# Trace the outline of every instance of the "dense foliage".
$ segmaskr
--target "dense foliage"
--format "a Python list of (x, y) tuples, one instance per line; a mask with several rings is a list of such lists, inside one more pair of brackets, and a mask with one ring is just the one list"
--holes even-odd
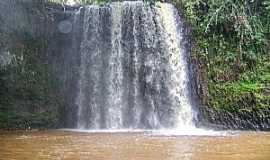
[(1, 37), (5, 36), (14, 44), (10, 47), (5, 46), (12, 55), (11, 61), (8, 65), (0, 67), (0, 95), (1, 99), (0, 104), (0, 128), (19, 128), (23, 129), (34, 128), (42, 128), (55, 127), (58, 116), (58, 111), (57, 109), (59, 105), (58, 101), (53, 91), (53, 87), (49, 75), (47, 64), (42, 60), (41, 53), (46, 43), (41, 40), (43, 39), (34, 39), (29, 35), (25, 33), (17, 33), (6, 35), (4, 33), (0, 33)]
[(180, 2), (176, 0), (174, 2), (184, 9), (186, 16), (193, 29), (192, 34), (194, 45), (192, 55), (198, 59), (200, 65), (203, 78), (207, 83), (208, 92), (203, 94), (208, 98), (203, 102), (207, 105), (219, 109), (238, 112), (242, 110), (249, 111), (260, 109), (265, 109), (270, 108), (270, 60), (269, 43), (270, 20), (269, 0), (262, 1), (260, 0), (184, 0)]

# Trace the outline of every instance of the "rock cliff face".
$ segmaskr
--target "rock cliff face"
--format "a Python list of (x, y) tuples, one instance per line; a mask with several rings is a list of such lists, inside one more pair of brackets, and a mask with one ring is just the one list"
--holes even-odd
[(44, 16), (38, 8), (38, 5), (31, 0), (2, 0), (0, 3), (0, 23), (1, 21), (0, 30), (0, 61), (1, 65), (5, 65), (9, 64), (12, 54), (8, 49), (13, 47), (17, 42), (21, 40), (20, 38), (26, 34), (33, 37), (38, 37), (44, 33), (43, 27), (44, 21)]
[[(74, 103), (76, 97), (75, 92), (79, 75), (78, 68), (80, 61), (79, 51), (81, 35), (81, 25), (73, 25), (74, 19), (74, 15), (80, 8), (65, 7), (64, 9), (61, 5), (53, 3), (44, 3), (44, 0), (4, 0), (0, 2), (0, 19), (1, 23), (0, 28), (0, 95), (1, 99), (0, 104), (0, 128), (26, 128), (33, 127), (37, 128), (58, 127), (74, 127), (76, 120), (74, 118), (77, 111)], [(78, 24), (82, 24), (80, 19), (77, 15)]]
[(50, 33), (50, 28), (46, 28), (49, 23), (48, 14), (46, 13), (42, 1), (30, 0), (2, 0), (0, 3), (0, 71), (0, 95), (1, 99), (0, 104), (0, 128), (18, 128), (41, 127), (54, 127), (58, 117), (57, 115), (60, 104), (56, 97), (56, 92), (53, 91), (51, 74), (49, 70), (50, 68), (48, 64), (49, 60), (49, 56), (46, 51), (47, 49), (47, 38), (49, 37), (47, 33)]
[[(270, 110), (268, 106), (264, 108), (258, 108), (258, 103), (256, 99), (253, 94), (248, 94), (235, 104), (235, 110), (215, 108), (209, 104), (210, 99), (209, 90), (209, 82), (205, 81), (204, 77), (203, 69), (200, 60), (195, 56), (191, 56), (190, 60), (192, 71), (193, 94), (198, 101), (198, 116), (197, 127), (203, 127), (220, 130), (227, 129), (235, 130), (233, 129), (242, 130), (261, 130), (270, 131)], [(270, 98), (266, 103), (270, 104)], [(221, 103), (226, 103), (224, 96), (224, 101)], [(265, 94), (267, 95), (268, 93), (266, 90)]]
[(48, 6), (47, 14), (49, 15), (48, 25), (50, 29), (47, 32), (48, 38), (47, 36), (48, 46), (46, 52), (48, 56), (49, 62), (49, 69), (52, 76), (57, 93), (61, 98), (64, 106), (60, 112), (60, 121), (59, 125), (62, 126), (72, 128), (76, 125), (77, 111), (76, 98), (77, 84), (79, 76), (80, 52), (80, 44), (82, 37), (82, 23), (83, 15), (74, 16), (81, 8), (65, 8), (65, 12), (63, 12), (63, 8), (59, 8), (55, 6)]
[[(79, 25), (73, 25), (75, 21), (82, 24), (84, 15), (74, 16), (81, 8), (66, 7), (65, 12), (61, 5), (51, 4), (45, 4), (43, 0), (0, 0), (0, 128), (57, 127), (72, 127), (76, 126), (77, 109), (75, 104), (76, 100), (77, 81), (80, 76), (79, 68), (81, 60), (79, 53), (83, 28)], [(190, 58), (191, 69), (193, 68), (191, 73), (192, 77), (193, 98), (201, 102), (198, 108), (198, 126), (206, 126), (221, 129), (251, 129), (270, 130), (270, 113), (269, 109), (249, 109), (255, 103), (252, 99), (252, 95), (248, 95), (246, 99), (239, 103), (240, 109), (242, 106), (241, 112), (218, 110), (208, 105), (209, 96), (208, 91), (208, 83), (204, 81), (200, 62), (196, 56)], [(241, 102), (247, 102), (249, 105), (244, 104)]]
[(31, 0), (2, 0), (0, 3), (1, 15), (0, 13), (1, 25), (0, 27), (2, 32), (10, 33), (15, 32), (27, 32), (32, 34), (33, 35), (37, 35), (38, 31), (40, 33), (43, 31), (38, 28), (41, 21), (42, 20), (40, 16), (43, 16), (39, 9), (38, 11), (39, 4), (35, 3)]
[[(119, 43), (107, 41), (110, 43), (118, 43), (114, 45), (132, 49), (126, 49), (125, 56), (114, 59), (121, 64), (124, 63), (125, 77), (121, 77), (128, 87), (121, 92), (126, 92), (135, 88), (136, 92), (140, 92), (140, 96), (127, 93), (124, 95), (129, 97), (122, 100), (130, 99), (125, 106), (128, 108), (122, 111), (139, 114), (138, 108), (142, 105), (131, 106), (139, 97), (146, 107), (139, 109), (145, 112), (136, 118), (142, 126), (158, 127), (154, 118), (160, 114), (169, 114), (176, 115), (178, 109), (177, 105), (168, 105), (170, 102), (174, 104), (179, 103), (175, 98), (170, 98), (176, 91), (185, 93), (181, 87), (186, 85), (186, 77), (172, 72), (173, 68), (172, 64), (167, 64), (166, 60), (171, 61), (169, 55), (164, 57), (164, 62), (158, 59), (156, 61), (164, 64), (164, 69), (156, 74), (162, 74), (166, 72), (167, 77), (159, 76), (167, 80), (168, 84), (163, 84), (163, 81), (150, 83), (145, 81), (147, 77), (157, 78), (149, 74), (154, 74), (154, 70), (158, 70), (160, 68), (153, 66), (146, 68), (147, 64), (154, 58), (150, 58), (148, 63), (146, 57), (158, 52), (162, 55), (172, 53), (179, 59), (180, 53), (178, 45), (169, 43), (178, 42), (177, 39), (171, 42), (165, 38), (178, 34), (177, 32), (166, 35), (166, 29), (171, 31), (171, 28), (158, 29), (153, 19), (158, 19), (154, 12), (154, 8), (147, 6), (144, 7), (143, 2), (127, 2), (121, 7), (117, 8), (118, 4), (114, 6), (100, 7), (95, 6), (82, 8), (75, 8), (58, 6), (54, 4), (44, 4), (33, 1), (20, 1), (16, 0), (1, 2), (3, 9), (1, 12), (1, 18), (4, 24), (1, 29), (2, 33), (6, 35), (7, 39), (3, 39), (3, 53), (1, 73), (4, 77), (1, 81), (1, 85), (6, 89), (1, 89), (1, 95), (6, 99), (5, 103), (1, 103), (1, 125), (4, 127), (23, 127), (50, 126), (57, 121), (59, 126), (63, 127), (76, 127), (78, 110), (78, 83), (81, 76), (81, 63), (89, 60), (88, 53), (95, 54), (89, 46), (96, 44), (102, 46), (99, 35), (104, 32), (99, 31), (94, 35), (90, 35), (87, 39), (96, 36), (97, 39), (93, 38), (93, 43), (84, 44), (86, 52), (85, 59), (81, 59), (81, 55), (82, 41), (88, 32), (94, 33), (96, 29), (103, 29), (102, 26), (97, 26), (94, 22), (83, 28), (89, 22), (84, 22), (90, 14), (85, 16), (84, 13), (89, 13), (85, 9), (96, 11), (96, 15), (112, 12), (113, 16), (123, 16), (123, 29), (124, 31), (118, 33), (119, 37), (112, 37), (112, 40), (119, 39)], [(170, 53), (165, 49), (155, 51), (154, 45), (149, 45), (147, 40), (164, 33), (163, 38), (159, 37), (155, 38), (158, 45), (172, 45)], [(150, 88), (158, 90), (159, 83), (163, 86), (163, 90), (167, 90), (166, 87), (171, 87), (170, 97), (168, 91), (163, 94), (167, 96), (168, 101), (163, 102), (164, 96), (160, 97), (161, 93), (152, 98), (151, 97), (154, 91), (150, 92)], [(101, 15), (100, 19), (104, 24), (122, 25), (119, 17), (108, 17)], [(176, 12), (171, 5), (165, 5), (168, 7), (160, 9), (160, 14), (168, 10), (172, 14), (171, 19), (167, 23), (175, 23), (172, 18)], [(165, 107), (159, 109), (159, 114), (150, 101), (158, 101), (152, 103), (166, 103), (168, 112), (163, 111)], [(106, 83), (116, 83), (113, 79), (109, 79), (103, 84), (97, 80), (94, 85), (107, 86), (106, 90), (114, 90)], [(154, 27), (147, 32), (140, 28), (149, 23)], [(109, 56), (111, 48), (100, 47), (96, 50), (101, 50)], [(135, 81), (135, 74), (141, 77), (140, 81), (136, 79), (136, 85), (131, 85), (130, 81)], [(182, 76), (182, 80), (178, 82), (176, 79), (170, 80), (170, 76), (175, 77)], [(103, 37), (110, 39), (108, 34), (111, 28), (107, 28), (108, 32), (104, 33)], [(138, 59), (141, 61), (134, 69), (132, 64)], [(180, 63), (177, 60), (177, 73), (185, 67), (179, 67)], [(130, 42), (133, 39), (138, 39), (138, 44), (134, 44)], [(167, 118), (163, 118), (159, 121), (166, 121), (166, 119), (174, 119), (168, 115)], [(133, 53), (142, 55), (138, 58), (133, 58)], [(149, 97), (144, 103), (143, 94)], [(140, 33), (129, 32), (138, 29)], [(123, 82), (119, 82), (114, 86), (118, 87)], [(6, 17), (4, 15), (8, 12), (12, 13)], [(153, 17), (148, 17), (143, 14), (153, 15)], [(148, 54), (144, 56), (143, 48)], [(95, 69), (102, 74), (103, 70)], [(154, 48), (154, 49), (145, 49), (149, 46)], [(85, 86), (90, 86), (93, 84), (82, 84)], [(136, 14), (139, 16), (135, 19), (133, 15)], [(84, 78), (88, 81), (93, 77)], [(116, 56), (118, 56), (118, 51), (114, 51)], [(121, 73), (111, 73), (113, 76)], [(174, 83), (181, 84), (172, 87)], [(94, 93), (90, 98), (97, 96)], [(125, 35), (127, 39), (121, 40)], [(119, 26), (113, 26), (115, 30)], [(108, 107), (102, 107), (106, 111)], [(123, 58), (131, 56), (132, 57), (127, 59)], [(150, 118), (146, 116), (147, 114), (151, 115)], [(116, 10), (114, 14), (111, 9)], [(101, 112), (92, 114), (103, 114)], [(86, 69), (91, 71), (91, 67)], [(43, 120), (47, 124), (42, 124)], [(128, 123), (128, 120), (122, 123)], [(175, 124), (172, 121), (170, 125)], [(94, 64), (99, 62), (93, 61)], [(99, 22), (98, 18), (95, 22)]]

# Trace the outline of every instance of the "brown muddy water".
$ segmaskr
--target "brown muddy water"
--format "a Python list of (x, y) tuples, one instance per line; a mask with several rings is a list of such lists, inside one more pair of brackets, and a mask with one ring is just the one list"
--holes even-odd
[(270, 160), (270, 133), (264, 132), (234, 132), (218, 134), (210, 134), (192, 135), (169, 134), (150, 132), (123, 132), (109, 133), (105, 132), (101, 133), (91, 133), (75, 132), (59, 130), (50, 130), (52, 131), (32, 132), (4, 132), (0, 133), (0, 159), (3, 160), (105, 160), (190, 160)]

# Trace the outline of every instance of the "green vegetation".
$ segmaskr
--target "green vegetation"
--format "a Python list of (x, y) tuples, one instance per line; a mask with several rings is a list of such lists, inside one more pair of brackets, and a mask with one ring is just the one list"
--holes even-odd
[(48, 68), (46, 63), (42, 61), (41, 51), (46, 43), (37, 39), (33, 39), (29, 34), (16, 34), (12, 35), (9, 35), (9, 39), (14, 42), (14, 46), (9, 48), (9, 52), (13, 54), (11, 64), (0, 68), (0, 95), (1, 99), (0, 104), (0, 128), (21, 128), (19, 129), (28, 128), (42, 128), (55, 127), (58, 116), (58, 109), (59, 104), (53, 92), (48, 72)]
[(231, 112), (238, 112), (244, 109), (250, 111), (270, 109), (270, 50), (270, 20), (270, 0), (183, 0), (182, 1), (174, 0), (174, 3), (179, 7), (184, 9), (184, 14), (189, 23), (192, 27), (192, 39), (194, 43), (192, 50), (192, 58), (197, 60), (200, 70), (202, 80), (206, 81), (207, 93), (203, 93), (206, 98), (203, 102), (203, 104), (218, 110), (223, 110)]
[[(260, 110), (270, 110), (270, 0), (169, 0), (178, 7), (180, 11), (185, 17), (188, 23), (191, 27), (191, 36), (193, 44), (191, 59), (195, 61), (198, 68), (197, 71), (201, 81), (206, 89), (201, 92), (203, 99), (202, 104), (214, 110), (239, 113), (243, 110), (250, 112)], [(24, 37), (21, 41), (17, 42), (15, 47), (10, 48), (10, 52), (16, 56), (12, 59), (12, 65), (0, 68), (0, 128), (25, 128), (29, 126), (34, 127), (51, 127), (56, 124), (58, 116), (57, 107), (60, 105), (53, 92), (47, 68), (47, 64), (41, 61), (40, 53), (44, 43), (32, 38), (27, 35), (15, 35), (18, 37)], [(104, 4), (114, 0), (76, 0), (80, 4)], [(44, 1), (65, 4), (67, 0), (46, 0)], [(152, 3), (156, 0), (144, 0), (148, 3)], [(10, 37), (10, 35), (1, 35), (1, 37)], [(0, 46), (5, 46), (4, 42), (0, 42)]]

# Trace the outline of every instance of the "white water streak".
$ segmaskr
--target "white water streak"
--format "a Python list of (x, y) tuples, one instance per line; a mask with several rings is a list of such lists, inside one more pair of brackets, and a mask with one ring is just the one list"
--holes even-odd
[[(83, 30), (83, 37), (81, 45), (81, 65), (79, 83), (79, 90), (77, 99), (78, 111), (78, 128), (83, 129), (123, 129), (126, 121), (132, 120), (124, 127), (131, 128), (158, 128), (170, 126), (164, 123), (173, 119), (175, 128), (190, 130), (195, 128), (194, 121), (194, 112), (192, 108), (189, 92), (189, 86), (188, 66), (184, 48), (181, 43), (183, 35), (179, 30), (179, 24), (175, 10), (171, 4), (159, 3), (152, 10), (141, 2), (127, 2), (121, 3), (118, 2), (110, 4), (110, 7), (89, 6), (85, 7)], [(103, 40), (109, 38), (103, 32), (108, 28), (104, 23), (104, 16), (109, 16), (103, 13), (110, 13), (111, 18), (108, 23), (111, 23), (110, 29), (111, 35), (110, 39), (111, 48), (105, 51), (100, 44), (108, 41), (98, 42), (99, 39)], [(136, 104), (129, 106), (128, 99), (124, 94), (127, 90), (131, 91), (132, 100), (129, 101)], [(131, 39), (134, 38), (134, 43), (123, 42), (123, 33), (127, 34)], [(131, 26), (123, 26), (124, 22), (129, 21), (128, 25), (132, 24), (128, 18), (132, 18), (133, 25), (131, 30), (127, 30)], [(130, 77), (124, 77), (124, 72), (129, 72), (133, 75)], [(129, 115), (123, 115), (125, 109), (130, 109)], [(153, 37), (157, 38), (157, 44), (152, 43)], [(154, 73), (155, 70), (166, 74)], [(102, 73), (107, 73), (105, 77), (101, 77)], [(125, 88), (124, 82), (131, 88)], [(154, 57), (162, 57), (162, 60), (156, 59)], [(152, 23), (148, 26), (144, 26), (148, 22)], [(143, 36), (142, 28), (146, 29)], [(166, 80), (164, 84), (159, 80)], [(131, 14), (123, 13), (124, 10)], [(123, 52), (124, 46), (127, 53)], [(160, 76), (157, 81), (155, 76)], [(141, 59), (145, 59), (142, 65)], [(164, 99), (169, 102), (165, 104)], [(158, 93), (163, 90), (165, 93)], [(158, 22), (153, 22), (155, 18)], [(108, 67), (104, 66), (108, 62)], [(147, 50), (145, 53), (140, 51)], [(134, 47), (134, 50), (128, 49)], [(143, 76), (144, 79), (138, 79)], [(160, 121), (164, 122), (163, 125)]]
[(109, 98), (111, 103), (111, 107), (109, 107), (109, 114), (111, 115), (109, 119), (109, 125), (108, 123), (109, 128), (115, 129), (119, 128), (124, 125), (123, 124), (122, 113), (123, 104), (122, 97), (123, 91), (122, 87), (123, 75), (122, 64), (121, 59), (123, 58), (123, 54), (121, 46), (122, 18), (122, 3), (117, 2), (112, 4), (112, 32), (111, 30), (112, 38), (111, 42), (112, 44), (112, 54), (110, 58), (110, 78), (109, 76), (110, 82), (110, 94)]
[(187, 62), (185, 58), (184, 51), (181, 47), (180, 40), (182, 37), (182, 35), (178, 35), (177, 21), (176, 20), (174, 7), (170, 4), (158, 3), (156, 9), (162, 22), (164, 29), (164, 34), (168, 47), (169, 57), (169, 61), (171, 69), (171, 76), (170, 93), (174, 99), (176, 99), (177, 106), (179, 113), (178, 117), (177, 128), (182, 128), (180, 129), (194, 127), (193, 120), (193, 112), (189, 94), (188, 89), (189, 89), (188, 84), (189, 80), (188, 73)]

